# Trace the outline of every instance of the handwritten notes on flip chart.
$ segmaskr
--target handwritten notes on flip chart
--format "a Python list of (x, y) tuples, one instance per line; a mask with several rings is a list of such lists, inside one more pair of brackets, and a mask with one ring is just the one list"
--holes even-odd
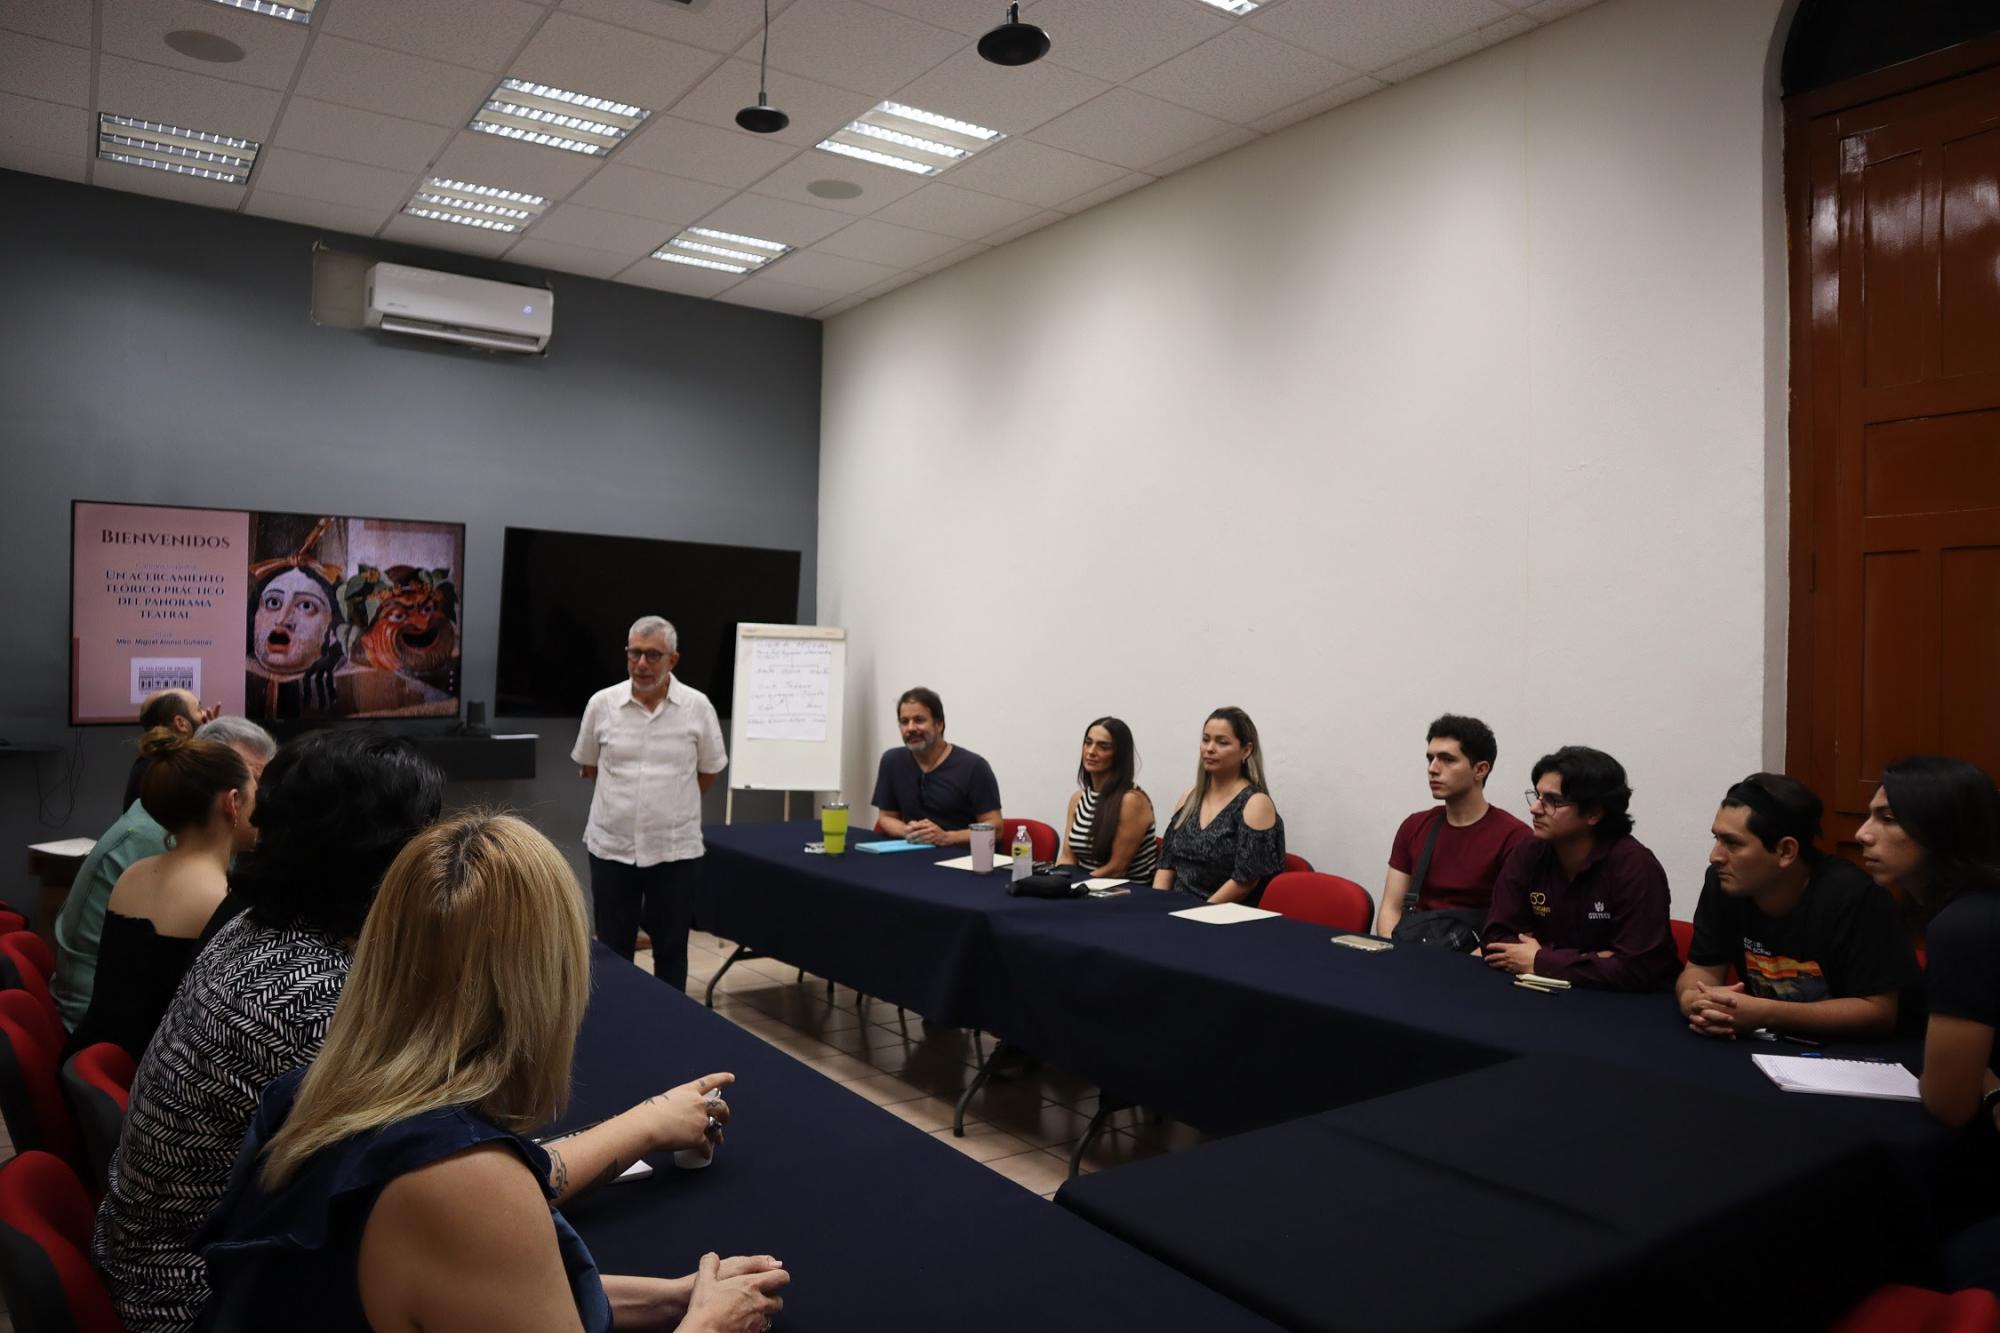
[(754, 640), (747, 696), (747, 736), (752, 739), (821, 743), (827, 740), (834, 643), (824, 639), (770, 639)]

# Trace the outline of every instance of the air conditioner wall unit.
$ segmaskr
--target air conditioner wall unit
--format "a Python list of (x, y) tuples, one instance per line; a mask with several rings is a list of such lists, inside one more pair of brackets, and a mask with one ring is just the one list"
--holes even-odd
[(547, 347), (553, 327), (553, 293), (546, 289), (485, 280), (390, 263), (378, 263), (369, 268), (366, 285), (366, 326), (387, 332), (444, 341), (496, 351), (539, 354)]

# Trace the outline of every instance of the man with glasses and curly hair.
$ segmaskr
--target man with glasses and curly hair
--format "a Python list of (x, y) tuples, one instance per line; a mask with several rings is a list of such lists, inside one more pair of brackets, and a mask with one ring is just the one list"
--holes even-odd
[(582, 777), (595, 783), (585, 835), (596, 936), (627, 960), (632, 959), (641, 922), (651, 937), (656, 978), (685, 991), (688, 941), (705, 849), (701, 831), (701, 800), (726, 768), (727, 758), (717, 712), (708, 698), (672, 675), (680, 658), (675, 626), (659, 616), (643, 616), (631, 626), (624, 651), (629, 679), (595, 693), (587, 704), (572, 756)]

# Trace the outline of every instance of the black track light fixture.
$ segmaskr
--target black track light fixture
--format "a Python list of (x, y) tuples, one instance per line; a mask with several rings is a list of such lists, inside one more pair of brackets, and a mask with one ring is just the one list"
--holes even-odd
[(988, 62), (1004, 66), (1021, 66), (1035, 62), (1047, 54), (1051, 47), (1050, 37), (1041, 27), (1019, 21), (1019, 3), (1009, 3), (1006, 22), (987, 32), (977, 43), (978, 53)]
[(769, 0), (764, 1), (763, 39), (760, 54), (760, 75), (757, 105), (740, 109), (735, 118), (736, 124), (747, 131), (760, 134), (773, 134), (783, 130), (789, 125), (789, 116), (781, 110), (770, 106), (766, 88), (769, 38)]

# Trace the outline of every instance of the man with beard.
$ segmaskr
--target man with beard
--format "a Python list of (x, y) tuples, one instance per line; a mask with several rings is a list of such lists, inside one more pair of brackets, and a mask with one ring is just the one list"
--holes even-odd
[(928, 845), (961, 846), (970, 843), (969, 824), (988, 823), (997, 830), (1003, 821), (998, 781), (985, 758), (944, 741), (944, 709), (936, 691), (916, 686), (898, 698), (897, 715), (903, 745), (886, 751), (881, 759), (872, 800), (879, 810), (879, 826), (889, 835)]

